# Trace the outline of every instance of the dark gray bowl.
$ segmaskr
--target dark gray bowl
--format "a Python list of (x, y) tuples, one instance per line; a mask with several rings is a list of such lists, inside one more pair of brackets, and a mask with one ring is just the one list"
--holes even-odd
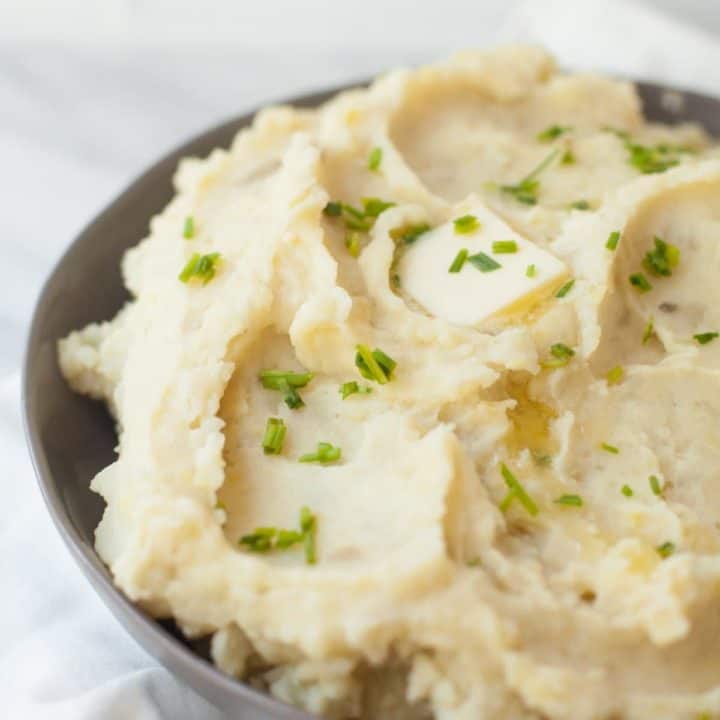
[[(242, 713), (243, 720), (311, 720), (308, 715), (279, 702), (222, 673), (211, 664), (201, 646), (188, 644), (171, 623), (159, 623), (129, 602), (113, 584), (109, 573), (93, 548), (94, 530), (103, 515), (103, 500), (89, 490), (90, 479), (113, 460), (116, 438), (113, 425), (103, 405), (71, 392), (59, 372), (56, 355), (56, 340), (90, 322), (111, 319), (128, 297), (120, 275), (120, 261), (124, 252), (145, 236), (150, 218), (165, 206), (172, 197), (171, 179), (180, 157), (206, 155), (215, 147), (228, 147), (237, 130), (251, 123), (252, 113), (223, 124), (196, 137), (153, 165), (107, 208), (75, 239), (48, 279), (36, 306), (27, 347), (24, 368), (23, 399), (26, 434), (39, 484), (52, 519), (76, 561), (104, 602), (144, 649), (217, 706), (231, 714)], [(640, 82), (639, 89), (649, 119), (670, 123), (693, 121), (702, 124), (713, 135), (720, 136), (720, 99)], [(339, 88), (290, 100), (291, 104), (304, 107), (316, 106), (337, 92)]]

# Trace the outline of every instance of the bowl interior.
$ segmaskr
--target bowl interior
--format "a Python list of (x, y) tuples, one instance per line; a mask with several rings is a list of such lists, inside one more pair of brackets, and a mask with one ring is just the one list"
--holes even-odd
[[(122, 254), (146, 235), (150, 219), (169, 202), (173, 193), (171, 179), (179, 159), (185, 156), (204, 156), (216, 147), (228, 147), (235, 133), (252, 120), (249, 114), (221, 125), (193, 139), (150, 168), (80, 234), (53, 271), (38, 301), (27, 348), (24, 383), (24, 407), (27, 435), (44, 498), (64, 540), (100, 595), (144, 647), (218, 706), (236, 711), (242, 702), (243, 718), (283, 718), (298, 720), (309, 717), (227, 677), (210, 665), (201, 645), (192, 647), (170, 623), (157, 623), (127, 601), (113, 586), (108, 572), (93, 549), (94, 530), (101, 518), (104, 505), (100, 497), (88, 489), (91, 478), (114, 459), (116, 439), (113, 423), (102, 405), (70, 391), (57, 367), (56, 340), (90, 322), (111, 319), (127, 298), (120, 272)], [(648, 118), (672, 124), (691, 120), (704, 126), (711, 134), (720, 136), (720, 100), (698, 94), (672, 91), (653, 84), (638, 84)], [(308, 107), (319, 104), (338, 90), (333, 90), (289, 101), (294, 105)]]

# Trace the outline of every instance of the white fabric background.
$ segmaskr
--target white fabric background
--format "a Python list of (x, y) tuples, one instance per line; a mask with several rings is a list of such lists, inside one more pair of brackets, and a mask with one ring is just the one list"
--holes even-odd
[[(226, 717), (177, 681), (135, 645), (94, 594), (65, 550), (42, 504), (25, 449), (20, 420), (19, 369), (26, 328), (39, 287), (55, 260), (82, 226), (149, 162), (192, 133), (266, 101), (370, 74), (389, 66), (430, 60), (463, 47), (527, 40), (548, 45), (566, 66), (620, 72), (720, 94), (720, 8), (715, 0), (660, 0), (644, 5), (618, 0), (495, 0), (389, 1), (371, 0), (356, 4), (318, 0), (264, 0), (260, 3), (107, 0), (95, 3), (83, 0), (4, 0), (0, 5), (0, 476), (0, 716), (13, 720), (154, 720), (160, 718), (217, 720)], [(658, 5), (672, 14), (658, 14)]]

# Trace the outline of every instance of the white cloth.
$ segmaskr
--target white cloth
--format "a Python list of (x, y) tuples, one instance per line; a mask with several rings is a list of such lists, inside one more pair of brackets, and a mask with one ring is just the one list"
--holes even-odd
[[(195, 131), (269, 100), (363, 76), (389, 66), (430, 60), (463, 46), (527, 40), (548, 46), (566, 67), (611, 71), (720, 93), (720, 45), (710, 33), (624, 0), (557, 0), (524, 2), (443, 0), (425, 14), (416, 2), (403, 2), (410, 29), (391, 25), (402, 18), (392, 3), (368, 0), (354, 12), (374, 21), (351, 36), (341, 24), (342, 42), (315, 40), (292, 52), (274, 45), (273, 0), (261, 3), (265, 25), (246, 30), (245, 36), (266, 37), (267, 41), (233, 45), (227, 32), (217, 47), (198, 19), (183, 37), (193, 39), (189, 48), (161, 39), (162, 52), (147, 42), (132, 45), (135, 28), (109, 35), (114, 6), (137, 3), (109, 1), (95, 5), (89, 19), (105, 25), (78, 27), (79, 17), (66, 24), (77, 36), (72, 43), (46, 32), (34, 38), (27, 22), (0, 22), (0, 269), (0, 459), (0, 578), (0, 716), (13, 720), (218, 719), (225, 717), (141, 651), (100, 602), (63, 546), (42, 503), (25, 448), (19, 412), (19, 363), (31, 309), (43, 278), (76, 231), (149, 162)], [(373, 28), (399, 42), (372, 43)], [(703, 4), (678, 0), (676, 9), (699, 10)], [(292, 37), (303, 39), (303, 26), (292, 26)], [(24, 28), (11, 37), (1, 27)], [(17, 11), (39, 3), (23, 1)], [(324, 21), (313, 12), (307, 22)], [(338, 3), (328, 4), (328, 12), (337, 12)]]

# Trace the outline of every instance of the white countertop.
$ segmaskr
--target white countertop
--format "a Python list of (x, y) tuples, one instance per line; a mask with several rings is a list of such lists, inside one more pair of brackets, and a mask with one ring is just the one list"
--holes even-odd
[[(3, 0), (0, 10), (0, 267), (0, 453), (4, 468), (0, 481), (0, 567), (4, 587), (0, 599), (0, 689), (9, 720), (140, 718), (224, 718), (141, 651), (101, 604), (66, 552), (44, 509), (24, 447), (19, 416), (19, 365), (28, 321), (38, 289), (55, 260), (83, 226), (146, 165), (195, 132), (269, 101), (370, 75), (387, 67), (431, 60), (461, 48), (515, 40), (542, 42), (555, 51), (563, 65), (627, 73), (720, 93), (720, 48), (712, 33), (720, 33), (720, 17), (715, 0), (656, 0), (643, 5), (615, 0), (593, 2), (580, 0), (463, 0), (343, 3), (317, 0), (211, 1), (203, 2), (108, 0), (92, 3), (79, 0)], [(647, 6), (663, 7), (672, 14), (663, 17), (647, 10)]]

